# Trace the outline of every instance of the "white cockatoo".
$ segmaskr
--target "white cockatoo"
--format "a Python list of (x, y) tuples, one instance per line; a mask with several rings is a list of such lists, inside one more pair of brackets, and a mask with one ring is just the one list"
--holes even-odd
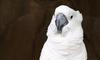
[(48, 37), (46, 42), (45, 43), (41, 52), (40, 59), (41, 60), (87, 60), (87, 54), (85, 45), (83, 41), (83, 33), (82, 24), (81, 26), (83, 18), (81, 13), (79, 11), (75, 11), (75, 10), (69, 7), (64, 5), (61, 5), (56, 8), (53, 16), (51, 22), (48, 27), (47, 34)]

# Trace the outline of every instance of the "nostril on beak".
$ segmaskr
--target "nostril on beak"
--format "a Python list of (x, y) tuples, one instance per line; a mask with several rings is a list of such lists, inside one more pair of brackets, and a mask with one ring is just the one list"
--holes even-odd
[(69, 23), (68, 22), (68, 21), (65, 15), (61, 13), (59, 13), (56, 17), (55, 24), (57, 28), (57, 31), (61, 33), (62, 32), (62, 28)]

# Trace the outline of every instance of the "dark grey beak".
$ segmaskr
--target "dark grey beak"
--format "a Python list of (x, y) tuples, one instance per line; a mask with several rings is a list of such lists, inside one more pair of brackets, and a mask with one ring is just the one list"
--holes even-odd
[(62, 32), (62, 28), (69, 23), (68, 22), (68, 21), (65, 15), (61, 13), (59, 13), (56, 17), (55, 23), (57, 28), (58, 32)]

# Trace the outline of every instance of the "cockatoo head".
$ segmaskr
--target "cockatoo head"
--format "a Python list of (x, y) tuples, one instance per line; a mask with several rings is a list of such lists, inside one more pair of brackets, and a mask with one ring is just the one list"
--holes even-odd
[(58, 6), (55, 10), (55, 11), (50, 24), (48, 27), (48, 30), (47, 35), (50, 35), (55, 34), (53, 35), (58, 34), (68, 33), (66, 32), (71, 31), (75, 30), (75, 28), (79, 27), (79, 25), (80, 27), (83, 19), (82, 14), (78, 11), (76, 11), (69, 7), (64, 5), (60, 5), (62, 6)]

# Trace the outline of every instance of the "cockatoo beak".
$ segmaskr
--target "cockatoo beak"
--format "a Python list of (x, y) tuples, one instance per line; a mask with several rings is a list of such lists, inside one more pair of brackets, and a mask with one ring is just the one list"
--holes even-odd
[(66, 17), (63, 13), (59, 13), (56, 17), (55, 24), (57, 28), (57, 30), (60, 34), (62, 32), (62, 28), (69, 23), (68, 22), (68, 21)]

